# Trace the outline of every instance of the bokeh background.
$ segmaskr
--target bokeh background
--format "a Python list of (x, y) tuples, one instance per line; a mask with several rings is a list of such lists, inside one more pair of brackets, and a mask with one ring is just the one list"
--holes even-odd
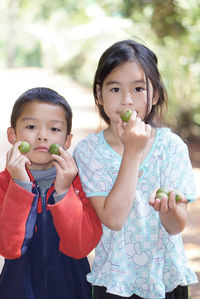
[[(73, 137), (72, 150), (78, 141), (92, 131), (97, 130), (101, 124), (93, 104), (92, 87), (93, 76), (100, 56), (106, 48), (118, 40), (131, 38), (143, 43), (154, 51), (158, 58), (160, 71), (168, 91), (169, 98), (168, 111), (166, 116), (169, 126), (187, 142), (194, 171), (197, 185), (197, 194), (200, 198), (200, 72), (200, 0), (95, 0), (58, 0), (54, 1), (44, 0), (2, 0), (0, 4), (0, 77), (1, 88), (0, 129), (0, 170), (4, 169), (6, 152), (10, 147), (6, 138), (6, 130), (9, 125), (9, 118), (13, 104), (19, 95), (27, 89), (38, 86), (46, 86), (54, 89), (66, 97), (72, 107), (74, 113), (73, 122)], [(200, 208), (199, 199), (189, 207), (189, 223), (183, 234), (187, 255), (195, 271), (200, 277), (200, 225), (199, 214)], [(200, 287), (197, 285), (191, 288), (191, 299), (200, 298)]]

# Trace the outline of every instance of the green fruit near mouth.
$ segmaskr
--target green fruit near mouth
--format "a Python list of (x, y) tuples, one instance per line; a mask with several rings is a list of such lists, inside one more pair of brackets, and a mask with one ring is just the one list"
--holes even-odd
[(26, 141), (22, 141), (18, 148), (20, 149), (18, 150), (22, 153), (28, 153), (30, 149), (30, 144)]
[(132, 111), (131, 110), (127, 110), (126, 112), (120, 115), (120, 119), (121, 118), (123, 122), (128, 122), (129, 119), (132, 113)]
[(59, 150), (60, 144), (52, 144), (49, 149), (49, 153), (57, 155), (61, 155), (60, 154)]

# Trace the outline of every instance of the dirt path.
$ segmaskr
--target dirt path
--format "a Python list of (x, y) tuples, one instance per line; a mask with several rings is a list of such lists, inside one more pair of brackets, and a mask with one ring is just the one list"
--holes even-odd
[[(36, 69), (21, 69), (19, 70), (0, 70), (1, 90), (1, 100), (4, 104), (2, 109), (0, 111), (0, 171), (4, 168), (5, 162), (5, 155), (10, 146), (7, 141), (6, 134), (6, 130), (9, 125), (9, 119), (13, 103), (19, 95), (27, 89), (38, 86), (44, 86), (53, 88), (66, 97), (72, 107), (74, 115), (73, 118), (73, 132), (74, 136), (72, 146), (72, 150), (78, 140), (84, 137), (97, 128), (98, 117), (94, 110), (93, 103), (93, 98), (90, 92), (86, 89), (81, 87), (70, 80), (64, 77), (50, 73), (44, 70)], [(189, 204), (188, 210), (189, 218), (187, 227), (183, 234), (183, 238), (187, 256), (190, 263), (200, 279), (200, 219), (199, 215), (200, 209), (200, 168), (195, 168), (194, 171), (198, 189), (198, 194), (199, 200), (193, 203)], [(198, 284), (190, 287), (190, 299), (200, 299), (200, 285)], [(92, 263), (94, 252), (89, 255), (89, 259)], [(0, 271), (3, 263), (3, 258), (0, 256)]]

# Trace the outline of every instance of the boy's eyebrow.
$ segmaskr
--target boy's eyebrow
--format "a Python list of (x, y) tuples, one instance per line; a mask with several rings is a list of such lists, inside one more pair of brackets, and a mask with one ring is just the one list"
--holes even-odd
[[(39, 120), (37, 118), (31, 117), (23, 117), (22, 121), (23, 119), (23, 121), (32, 120)], [(64, 123), (64, 121), (60, 120), (52, 120), (54, 119), (50, 120), (50, 122), (59, 123), (65, 124)]]
[[(111, 80), (106, 83), (107, 86), (115, 84), (122, 84), (120, 83), (122, 82), (118, 81)], [(140, 84), (138, 83), (142, 84), (146, 84), (145, 80), (141, 79), (142, 80), (135, 80), (131, 82), (133, 83), (135, 83)]]

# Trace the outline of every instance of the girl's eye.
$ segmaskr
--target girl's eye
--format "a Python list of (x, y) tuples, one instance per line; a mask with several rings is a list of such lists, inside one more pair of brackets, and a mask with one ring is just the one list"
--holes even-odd
[(114, 88), (112, 88), (111, 91), (114, 92), (119, 92), (120, 89), (116, 87)]
[(135, 90), (137, 92), (141, 92), (145, 89), (141, 87), (140, 87), (136, 87)]
[(51, 130), (55, 132), (61, 131), (61, 130), (55, 127), (52, 127)]
[(27, 126), (26, 127), (26, 128), (31, 129), (31, 130), (35, 128), (35, 125), (29, 125)]

